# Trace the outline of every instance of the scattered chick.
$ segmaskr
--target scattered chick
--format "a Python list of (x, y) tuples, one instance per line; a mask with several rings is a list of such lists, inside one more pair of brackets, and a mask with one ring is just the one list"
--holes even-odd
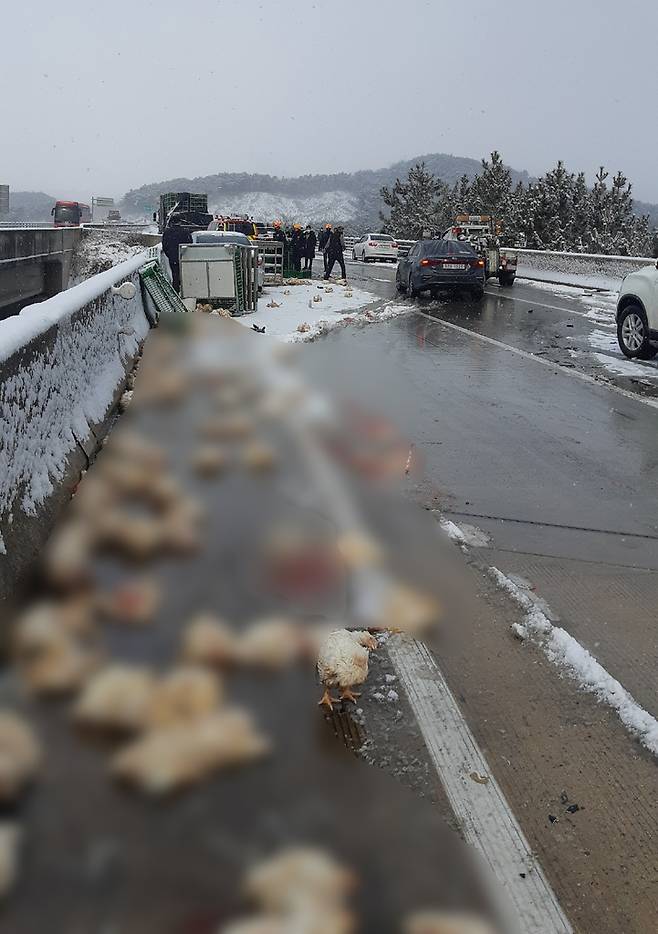
[(350, 631), (343, 628), (330, 633), (320, 647), (317, 663), (317, 669), (321, 681), (326, 687), (319, 704), (324, 705), (333, 710), (334, 701), (330, 694), (330, 688), (338, 686), (341, 690), (341, 700), (349, 700), (355, 702), (358, 695), (350, 689), (355, 685), (364, 683), (368, 674), (369, 651), (377, 648), (377, 640), (368, 631)]
[(339, 553), (349, 568), (359, 568), (372, 566), (380, 563), (382, 559), (382, 552), (380, 547), (370, 536), (356, 530), (342, 534), (338, 539), (337, 546)]
[(249, 626), (239, 641), (238, 655), (244, 665), (264, 668), (270, 670), (279, 670), (299, 660), (302, 650), (302, 633), (298, 624), (284, 618), (273, 618), (259, 621)]
[(200, 475), (206, 477), (214, 477), (224, 469), (227, 463), (227, 458), (223, 449), (216, 445), (211, 445), (207, 444), (197, 449), (192, 460), (192, 464), (196, 472)]
[(149, 722), (156, 689), (156, 678), (147, 668), (116, 664), (107, 666), (91, 677), (85, 686), (73, 710), (73, 716), (77, 723), (84, 726), (110, 730), (134, 732), (142, 730)]
[(354, 888), (355, 880), (353, 873), (347, 870), (325, 851), (313, 847), (299, 846), (286, 849), (252, 868), (247, 874), (245, 885), (246, 892), (259, 906), (263, 911), (271, 913), (290, 913), (309, 901), (327, 907), (342, 904)]
[(162, 528), (158, 521), (154, 518), (146, 516), (128, 514), (120, 510), (114, 510), (101, 516), (98, 523), (98, 536), (100, 544), (112, 550), (117, 551), (125, 557), (137, 561), (144, 561), (155, 556), (162, 549)]
[(270, 470), (275, 466), (276, 460), (275, 453), (271, 446), (261, 441), (254, 441), (246, 447), (243, 453), (243, 462), (245, 466), (252, 470), (261, 472)]
[(299, 847), (283, 851), (253, 868), (247, 875), (246, 892), (259, 906), (261, 913), (222, 927), (220, 934), (344, 934), (352, 934), (355, 930), (355, 918), (346, 906), (346, 900), (354, 884), (354, 877), (323, 851), (311, 848)]
[(155, 580), (148, 578), (139, 578), (122, 583), (111, 592), (98, 598), (98, 610), (111, 621), (132, 625), (146, 625), (153, 621), (161, 599), (160, 587)]
[(111, 445), (112, 457), (125, 463), (136, 464), (146, 467), (155, 472), (166, 465), (166, 455), (163, 449), (156, 444), (145, 439), (131, 431), (123, 429), (110, 435), (108, 440)]
[(426, 631), (439, 620), (441, 613), (440, 603), (432, 596), (417, 590), (406, 584), (397, 581), (390, 589), (387, 594), (384, 602), (382, 615), (379, 624), (381, 628), (404, 632), (414, 635), (420, 635)]
[(234, 630), (221, 620), (209, 614), (202, 614), (189, 623), (184, 631), (182, 645), (182, 655), (190, 663), (222, 667), (234, 664), (239, 659), (239, 643)]
[[(300, 333), (305, 333), (311, 330), (310, 324), (303, 322), (298, 325), (296, 330)], [(315, 301), (315, 295), (312, 301)]]
[(149, 723), (153, 726), (162, 726), (191, 721), (217, 710), (222, 701), (222, 684), (217, 675), (203, 667), (188, 665), (176, 667), (169, 673), (158, 680), (151, 701), (149, 716)]
[(41, 760), (41, 752), (39, 744), (32, 730), (25, 720), (10, 710), (0, 710), (0, 802), (4, 803), (15, 800), (25, 786), (34, 776)]
[(66, 590), (78, 587), (87, 583), (91, 575), (90, 557), (94, 538), (90, 524), (81, 520), (70, 520), (52, 535), (45, 549), (44, 564), (44, 575), (49, 584), (57, 589)]
[(208, 715), (186, 723), (152, 729), (141, 738), (119, 752), (113, 759), (112, 772), (118, 778), (136, 786), (144, 792), (156, 795), (169, 793), (199, 781), (222, 768), (244, 764), (257, 760), (269, 752), (270, 744), (257, 729), (248, 713), (238, 709), (230, 709)]
[(4, 898), (11, 890), (16, 880), (18, 869), (18, 859), (21, 837), (21, 829), (14, 823), (4, 821), (0, 823), (0, 899)]
[(486, 921), (474, 915), (451, 912), (445, 912), (437, 910), (428, 910), (414, 913), (404, 921), (403, 934), (494, 934), (494, 928)]
[(208, 421), (202, 426), (201, 431), (205, 438), (212, 441), (231, 440), (240, 440), (248, 436), (253, 430), (253, 422), (245, 416), (236, 413), (229, 416), (217, 417)]
[(38, 694), (53, 694), (68, 693), (78, 689), (95, 666), (97, 659), (87, 648), (79, 643), (72, 633), (64, 624), (60, 615), (52, 613), (52, 604), (43, 603), (29, 609), (19, 620), (14, 629), (12, 642), (13, 655), (22, 676), (29, 689)]
[(268, 303), (267, 303), (266, 307), (271, 308), (276, 308), (280, 307), (280, 303), (276, 303), (273, 299)]

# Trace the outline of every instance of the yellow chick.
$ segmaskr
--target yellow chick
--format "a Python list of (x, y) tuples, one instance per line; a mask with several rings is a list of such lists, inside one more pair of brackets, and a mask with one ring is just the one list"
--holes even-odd
[(210, 713), (219, 707), (223, 698), (222, 683), (216, 674), (201, 666), (185, 665), (173, 669), (170, 673), (159, 679), (152, 697), (149, 715), (149, 721), (152, 726), (161, 726), (190, 721)]
[(249, 626), (239, 640), (238, 654), (242, 664), (273, 670), (279, 670), (295, 662), (300, 658), (303, 648), (302, 632), (299, 625), (292, 621), (284, 618), (273, 618), (257, 621)]
[(202, 476), (207, 477), (215, 476), (225, 468), (227, 463), (227, 457), (225, 451), (217, 445), (206, 444), (197, 449), (192, 458), (192, 465), (197, 473)]
[(266, 912), (276, 914), (289, 914), (310, 903), (330, 909), (342, 905), (354, 888), (356, 880), (354, 874), (342, 866), (326, 852), (314, 847), (300, 846), (286, 849), (253, 867), (247, 874), (245, 885), (246, 893)]
[(58, 589), (64, 590), (78, 587), (87, 583), (91, 575), (90, 558), (94, 541), (94, 537), (89, 523), (81, 520), (71, 520), (62, 525), (51, 537), (46, 546), (44, 557), (44, 575), (49, 584)]
[(189, 623), (184, 630), (182, 644), (182, 655), (189, 663), (202, 664), (221, 667), (234, 664), (239, 659), (239, 644), (236, 634), (232, 628), (220, 619), (208, 614), (201, 614)]
[(404, 921), (403, 934), (495, 934), (493, 926), (489, 922), (474, 915), (454, 912), (446, 912), (435, 910), (428, 910), (414, 913)]
[(334, 701), (330, 694), (330, 688), (337, 687), (341, 689), (341, 700), (349, 700), (355, 702), (359, 694), (352, 692), (351, 687), (364, 683), (368, 674), (369, 651), (377, 648), (377, 640), (368, 631), (350, 631), (345, 628), (332, 631), (320, 646), (317, 663), (317, 669), (321, 681), (326, 688), (319, 703), (332, 710)]
[(269, 751), (270, 745), (257, 729), (248, 713), (238, 709), (229, 709), (202, 717), (187, 723), (155, 728), (118, 753), (112, 761), (112, 771), (115, 776), (150, 794), (165, 794), (197, 782), (225, 767), (249, 763), (260, 758)]
[(12, 641), (14, 658), (28, 687), (37, 694), (53, 694), (68, 693), (78, 689), (96, 664), (96, 658), (74, 638), (72, 634), (64, 625), (60, 616), (53, 614), (51, 604), (43, 603), (31, 608), (20, 619), (14, 629)]
[(41, 760), (41, 752), (39, 744), (31, 728), (24, 719), (14, 712), (5, 709), (0, 711), (0, 801), (4, 802), (13, 801), (35, 774)]
[(161, 590), (156, 581), (150, 578), (139, 578), (122, 583), (111, 592), (97, 598), (97, 607), (102, 614), (112, 621), (133, 625), (145, 625), (151, 623), (154, 618), (161, 600)]
[(243, 462), (246, 467), (254, 471), (264, 472), (274, 468), (276, 461), (275, 454), (271, 446), (261, 441), (254, 441), (246, 447), (243, 453)]
[(141, 667), (115, 664), (105, 667), (90, 678), (86, 684), (73, 710), (73, 718), (80, 724), (85, 726), (116, 731), (139, 731), (147, 725), (156, 688), (156, 677), (148, 670)]

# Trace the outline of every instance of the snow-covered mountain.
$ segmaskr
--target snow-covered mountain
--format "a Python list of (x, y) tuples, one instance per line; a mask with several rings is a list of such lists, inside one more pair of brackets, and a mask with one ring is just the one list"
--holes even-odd
[[(311, 175), (289, 178), (241, 173), (224, 173), (196, 178), (178, 178), (145, 185), (126, 194), (122, 206), (124, 216), (144, 216), (155, 210), (160, 193), (168, 191), (207, 192), (211, 209), (220, 213), (238, 212), (250, 214), (259, 220), (270, 221), (277, 218), (317, 223), (341, 221), (357, 228), (377, 223), (381, 206), (380, 190), (383, 185), (392, 185), (397, 177), (404, 178), (416, 161), (424, 161), (428, 169), (448, 183), (452, 183), (465, 174), (472, 178), (481, 168), (479, 160), (437, 153), (420, 156), (379, 169), (329, 175)], [(528, 181), (528, 173), (512, 170), (514, 181)]]
[(214, 212), (228, 214), (247, 214), (257, 219), (271, 220), (278, 218), (285, 222), (293, 222), (299, 219), (313, 223), (334, 222), (341, 221), (346, 222), (358, 220), (360, 203), (356, 194), (343, 190), (335, 190), (312, 195), (294, 197), (280, 193), (259, 191), (246, 192), (209, 200), (209, 209)]

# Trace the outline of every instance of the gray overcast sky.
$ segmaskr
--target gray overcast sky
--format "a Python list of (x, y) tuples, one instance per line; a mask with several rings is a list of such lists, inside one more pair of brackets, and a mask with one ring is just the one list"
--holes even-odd
[(287, 175), (373, 168), (422, 153), (439, 151), (478, 158), (497, 147), (509, 164), (537, 175), (563, 157), (572, 170), (583, 169), (590, 175), (600, 163), (628, 174), (638, 198), (658, 201), (656, 172), (658, 3), (654, 0), (444, 0), (188, 0), (27, 0), (2, 4), (2, 53), (0, 57), (0, 180), (17, 189), (39, 189), (60, 197), (89, 198), (92, 194), (121, 195), (129, 188), (172, 177), (239, 171)]

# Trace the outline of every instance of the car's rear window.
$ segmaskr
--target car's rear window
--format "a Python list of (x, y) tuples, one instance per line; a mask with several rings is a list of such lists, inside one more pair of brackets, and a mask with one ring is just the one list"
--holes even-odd
[(388, 235), (378, 234), (373, 234), (370, 236), (370, 240), (380, 242), (393, 242), (393, 237)]
[(468, 244), (463, 242), (440, 240), (433, 240), (424, 242), (422, 249), (422, 255), (426, 257), (433, 257), (455, 255), (468, 256), (472, 257), (477, 255), (474, 249)]

